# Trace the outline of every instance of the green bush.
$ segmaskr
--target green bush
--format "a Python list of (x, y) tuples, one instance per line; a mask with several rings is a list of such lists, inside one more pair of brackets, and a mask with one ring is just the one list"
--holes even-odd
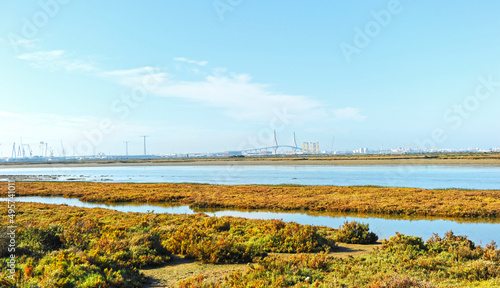
[(369, 231), (369, 224), (360, 223), (355, 221), (351, 222), (346, 221), (339, 229), (335, 238), (336, 241), (344, 243), (359, 244), (373, 244), (378, 240), (378, 236), (374, 233)]
[(453, 231), (448, 231), (450, 232), (445, 233), (445, 237), (441, 238), (438, 234), (433, 234), (433, 236), (426, 242), (426, 246), (429, 251), (435, 253), (440, 253), (444, 251), (454, 251), (454, 255), (458, 258), (463, 259), (477, 259), (482, 256), (478, 254), (473, 251), (479, 252), (480, 250), (476, 250), (475, 244), (470, 240), (466, 238), (468, 237), (454, 235)]
[[(60, 287), (83, 287), (88, 288), (111, 287), (142, 287), (141, 283), (144, 278), (136, 270), (118, 266), (114, 269), (104, 268), (97, 263), (94, 258), (81, 251), (72, 249), (66, 250), (55, 251), (45, 256), (26, 278), (25, 287), (55, 288)], [(129, 275), (125, 279), (122, 274)]]
[(334, 242), (318, 232), (318, 227), (300, 225), (296, 223), (287, 223), (277, 220), (268, 221), (258, 220), (246, 220), (239, 218), (222, 218), (206, 217), (191, 223), (184, 223), (172, 229), (165, 229), (161, 232), (162, 244), (165, 248), (174, 253), (184, 255), (209, 263), (244, 263), (251, 262), (253, 258), (265, 256), (267, 252), (288, 253), (295, 253), (321, 251), (335, 246)]
[(411, 251), (420, 252), (428, 250), (421, 237), (404, 235), (396, 232), (396, 236), (392, 236), (389, 240), (384, 239), (382, 243), (382, 249), (387, 250), (391, 252), (400, 252)]
[(30, 226), (26, 228), (21, 228), (18, 233), (19, 237), (19, 241), (18, 248), (25, 248), (21, 251), (29, 251), (39, 253), (52, 251), (57, 250), (61, 248), (63, 244), (59, 235), (61, 234), (62, 227), (58, 226), (52, 226), (45, 228), (41, 228)]

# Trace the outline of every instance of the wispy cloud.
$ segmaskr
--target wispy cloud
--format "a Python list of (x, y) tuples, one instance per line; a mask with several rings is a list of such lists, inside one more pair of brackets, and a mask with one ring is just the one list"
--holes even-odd
[(54, 61), (59, 59), (64, 55), (65, 51), (63, 50), (54, 50), (50, 51), (42, 51), (22, 54), (18, 56), (18, 59), (37, 62), (45, 62)]
[(340, 109), (336, 109), (333, 111), (333, 115), (336, 120), (347, 120), (362, 121), (366, 119), (366, 116), (362, 115), (360, 110), (356, 108), (348, 107)]
[(33, 49), (36, 47), (36, 43), (41, 42), (41, 39), (36, 38), (32, 39), (28, 39), (19, 37), (20, 38), (9, 38), (8, 43), (16, 50), (14, 51), (18, 51), (21, 49), (26, 50)]
[(286, 111), (294, 116), (299, 122), (314, 122), (320, 118), (329, 118), (329, 114), (336, 120), (348, 120), (361, 121), (365, 119), (358, 109), (349, 107), (341, 109), (337, 109), (327, 113), (324, 104), (309, 96), (292, 94), (275, 91), (271, 85), (253, 81), (250, 75), (242, 73), (233, 73), (224, 68), (215, 68), (210, 71), (202, 66), (208, 65), (208, 61), (197, 61), (182, 57), (174, 58), (175, 61), (198, 65), (200, 69), (205, 70), (193, 73), (198, 80), (178, 80), (174, 75), (167, 73), (161, 68), (148, 66), (131, 69), (104, 71), (99, 71), (94, 64), (76, 59), (63, 50), (49, 50), (22, 54), (17, 57), (25, 61), (29, 61), (33, 67), (54, 70), (78, 71), (91, 72), (100, 77), (106, 78), (125, 86), (133, 88), (140, 87), (146, 88), (148, 93), (155, 96), (181, 99), (198, 103), (207, 106), (217, 108), (230, 117), (240, 120), (258, 120), (267, 121), (277, 111)]
[[(98, 73), (99, 76), (110, 79), (119, 83), (125, 86), (131, 87), (142, 86), (146, 86), (150, 89), (149, 85), (157, 87), (156, 86), (167, 81), (167, 79), (172, 76), (158, 68), (148, 66), (132, 69), (119, 70), (107, 71)], [(153, 80), (154, 85), (152, 85), (150, 80)]]
[(48, 69), (54, 71), (61, 70), (65, 70), (69, 72), (77, 71), (86, 72), (92, 72), (97, 70), (94, 64), (88, 61), (76, 59), (63, 50), (51, 50), (49, 51), (39, 51), (30, 53), (26, 53), (18, 55), (17, 58), (21, 60), (28, 61), (32, 67), (42, 69)]
[(192, 64), (195, 64), (201, 66), (206, 66), (208, 63), (208, 61), (197, 61), (193, 60), (183, 57), (177, 57), (173, 60), (180, 62), (184, 62)]
[(154, 87), (149, 92), (154, 95), (162, 97), (177, 98), (199, 103), (204, 105), (223, 109), (224, 113), (236, 119), (268, 119), (275, 109), (281, 111), (285, 109), (291, 113), (302, 113), (321, 106), (320, 103), (306, 96), (285, 94), (273, 91), (270, 85), (253, 82), (251, 76), (247, 74), (226, 73), (223, 69), (217, 69), (207, 77), (197, 81), (190, 81), (176, 80), (170, 75), (163, 72), (155, 71), (150, 67), (144, 67), (135, 69), (106, 72), (105, 75), (117, 77), (117, 81), (130, 87), (134, 87), (141, 84), (145, 77), (149, 74), (159, 79)]

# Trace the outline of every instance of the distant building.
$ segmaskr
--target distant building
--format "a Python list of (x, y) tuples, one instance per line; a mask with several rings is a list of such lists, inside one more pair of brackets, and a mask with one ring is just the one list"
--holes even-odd
[(303, 153), (304, 153), (308, 154), (309, 152), (309, 144), (307, 142), (303, 142)]
[(315, 143), (311, 143), (312, 145), (311, 149), (310, 149), (312, 154), (320, 154), (319, 143), (317, 142)]
[(228, 152), (224, 152), (223, 155), (223, 156), (230, 157), (238, 156), (242, 156), (242, 152), (240, 151), (226, 151)]
[(303, 153), (308, 154), (320, 154), (319, 142), (313, 142), (307, 143), (309, 142), (303, 142)]

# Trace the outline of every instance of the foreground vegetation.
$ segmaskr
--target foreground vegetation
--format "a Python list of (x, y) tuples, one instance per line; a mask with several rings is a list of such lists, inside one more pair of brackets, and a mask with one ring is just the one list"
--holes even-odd
[(300, 254), (288, 259), (283, 259), (278, 256), (269, 257), (259, 260), (256, 264), (252, 264), (246, 273), (237, 272), (216, 283), (204, 283), (202, 275), (181, 282), (181, 287), (340, 287), (369, 287), (373, 288), (390, 287), (420, 287), (424, 288), (439, 287), (500, 287), (500, 252), (494, 244), (488, 245), (484, 248), (476, 246), (468, 239), (449, 232), (442, 238), (436, 235), (424, 243), (421, 238), (399, 234), (384, 241), (382, 247), (366, 256), (357, 257), (339, 258), (328, 257), (328, 253), (308, 254)]
[[(436, 235), (425, 243), (418, 237), (399, 234), (384, 241), (380, 248), (366, 256), (342, 258), (335, 258), (335, 241), (358, 243), (372, 243), (377, 240), (376, 235), (368, 231), (369, 226), (358, 223), (346, 223), (338, 230), (324, 227), (306, 226), (274, 220), (251, 220), (230, 217), (214, 218), (203, 214), (183, 215), (124, 213), (103, 209), (91, 209), (53, 205), (22, 203), (17, 215), (16, 282), (19, 287), (141, 287), (146, 280), (138, 269), (142, 267), (161, 265), (170, 261), (172, 254), (184, 255), (205, 263), (251, 263), (246, 272), (235, 272), (216, 284), (203, 282), (203, 275), (180, 281), (180, 287), (405, 287), (497, 287), (500, 283), (500, 252), (493, 243), (483, 248), (475, 245), (467, 239), (449, 232), (442, 238)], [(0, 264), (1, 268), (0, 281), (7, 280), (6, 264), (9, 256), (5, 247), (6, 243), (5, 227), (2, 228)], [(268, 257), (269, 252), (299, 253), (291, 257), (282, 257), (275, 253)], [(7, 213), (2, 213), (1, 223), (7, 223)]]
[[(172, 253), (184, 255), (206, 263), (247, 263), (266, 256), (268, 252), (280, 252), (292, 253), (325, 251), (334, 248), (334, 229), (321, 227), (307, 226), (279, 221), (250, 220), (229, 217), (221, 218), (213, 218), (203, 214), (191, 215), (124, 213), (103, 209), (85, 209), (63, 206), (23, 203), (17, 218), (18, 223), (16, 256), (17, 264), (16, 283), (21, 287), (141, 287), (144, 282), (143, 276), (138, 272), (138, 268), (163, 264), (169, 261)], [(6, 234), (6, 228), (2, 226), (1, 251), (2, 280), (7, 278), (7, 262), (11, 253), (7, 252), (8, 238)], [(1, 223), (8, 223), (7, 216), (2, 216)]]
[[(165, 183), (155, 184), (114, 183), (64, 182), (37, 182), (23, 181), (17, 183), (19, 196), (52, 196), (75, 197), (88, 202), (123, 202), (146, 203), (163, 202), (183, 204), (195, 208), (273, 209), (299, 211), (305, 210), (314, 211), (372, 213), (383, 214), (453, 217), (459, 217), (494, 218), (500, 216), (500, 191), (488, 190), (466, 190), (456, 189), (436, 190), (409, 188), (371, 187), (367, 186), (357, 187), (269, 185), (224, 185), (178, 184)], [(0, 182), (0, 189), (7, 190), (6, 182)]]

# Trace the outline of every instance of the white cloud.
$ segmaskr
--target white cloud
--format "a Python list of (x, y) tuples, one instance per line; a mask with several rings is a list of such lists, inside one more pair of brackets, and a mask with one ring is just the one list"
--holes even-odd
[(305, 96), (285, 94), (272, 91), (269, 85), (253, 82), (250, 75), (246, 74), (224, 73), (224, 69), (218, 69), (210, 75), (198, 81), (187, 81), (177, 80), (165, 73), (151, 67), (144, 67), (135, 69), (114, 71), (104, 73), (101, 75), (114, 77), (120, 83), (130, 87), (135, 87), (142, 85), (148, 75), (157, 81), (147, 89), (150, 94), (163, 97), (177, 98), (199, 103), (204, 105), (223, 109), (224, 113), (236, 119), (260, 119), (266, 121), (276, 110), (281, 111), (285, 109), (290, 113), (307, 113), (321, 106), (320, 103)]
[(65, 51), (63, 50), (53, 50), (51, 51), (42, 51), (30, 53), (22, 54), (18, 56), (18, 59), (37, 62), (47, 62), (57, 60), (61, 58), (64, 55)]
[(152, 96), (181, 99), (212, 107), (237, 120), (260, 120), (266, 123), (278, 111), (285, 111), (292, 116), (296, 123), (308, 123), (322, 121), (329, 119), (342, 120), (361, 121), (365, 119), (359, 109), (349, 107), (331, 111), (325, 104), (307, 96), (276, 92), (271, 85), (255, 82), (250, 75), (241, 73), (240, 74), (228, 72), (226, 68), (214, 68), (209, 74), (205, 71), (193, 74), (197, 80), (177, 80), (174, 75), (166, 73), (164, 69), (147, 66), (138, 68), (103, 72), (99, 73), (100, 76), (110, 79), (125, 86), (133, 88), (142, 87)]
[(360, 110), (356, 108), (349, 107), (345, 107), (347, 108), (336, 109), (333, 111), (333, 115), (336, 120), (347, 120), (362, 121), (366, 119), (366, 116), (362, 115)]
[(78, 59), (73, 59), (66, 51), (62, 50), (52, 50), (48, 51), (41, 51), (29, 53), (25, 53), (17, 56), (18, 59), (30, 62), (30, 65), (35, 68), (44, 69), (48, 69), (53, 71), (60, 70), (65, 70), (69, 72), (77, 71), (88, 72), (92, 72), (97, 70), (94, 64), (87, 61), (82, 60)]
[(185, 62), (191, 64), (195, 64), (201, 66), (206, 66), (208, 63), (208, 61), (197, 61), (193, 60), (183, 57), (177, 57), (173, 60), (180, 62)]
[(170, 76), (169, 74), (164, 72), (159, 68), (151, 67), (148, 66), (139, 68), (122, 70), (118, 70), (102, 72), (97, 75), (110, 79), (128, 87), (145, 86), (150, 86), (155, 87), (161, 83), (165, 82)]
[(32, 49), (36, 47), (36, 43), (41, 41), (41, 39), (36, 39), (38, 38), (32, 39), (30, 39), (18, 37), (10, 37), (8, 42), (10, 43), (13, 48), (17, 51), (20, 49), (18, 48), (25, 49)]

